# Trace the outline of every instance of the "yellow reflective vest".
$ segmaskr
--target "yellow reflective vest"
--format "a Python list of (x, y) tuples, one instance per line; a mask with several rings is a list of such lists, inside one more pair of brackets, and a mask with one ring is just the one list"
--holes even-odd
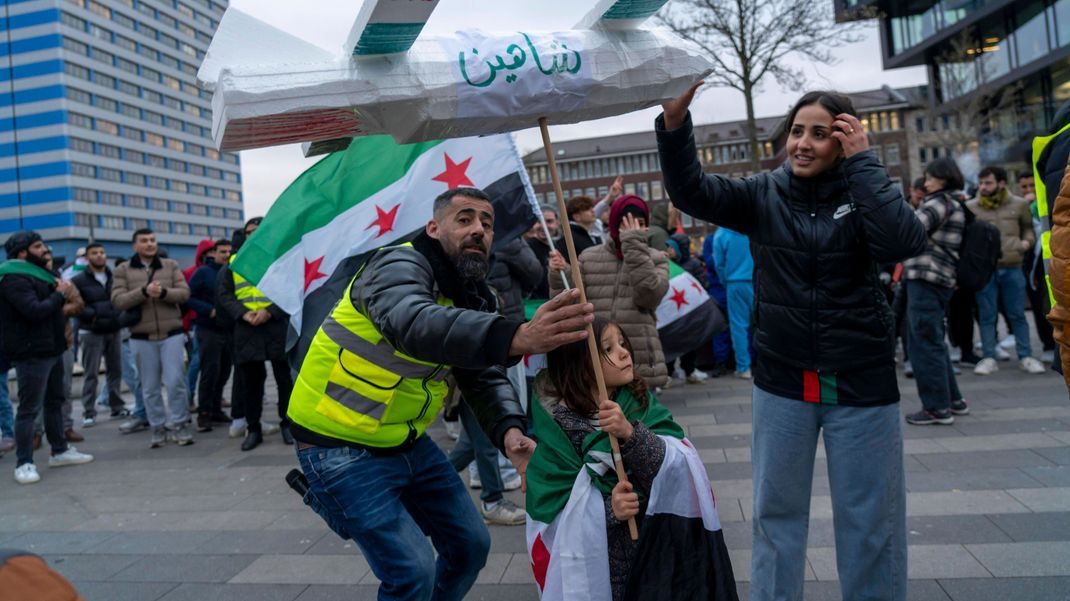
[[(447, 394), (446, 376), (449, 370), (448, 366), (418, 360), (395, 349), (385, 340), (374, 324), (353, 305), (350, 294), (359, 272), (315, 335), (303, 362), (290, 399), (287, 415), (293, 423), (316, 434), (369, 447), (388, 449), (409, 444), (422, 434), (435, 418)], [(452, 306), (452, 301), (441, 296), (436, 300), (441, 306)]]
[[(250, 282), (237, 273), (231, 270), (234, 284), (235, 296), (249, 311), (256, 311), (262, 309), (266, 309), (273, 303)], [(231, 255), (230, 262), (232, 263), (236, 255)]]
[[(1050, 242), (1051, 234), (1050, 213), (1051, 207), (1049, 203), (1048, 191), (1042, 175), (1039, 169), (1039, 161), (1044, 151), (1050, 143), (1070, 129), (1070, 123), (1053, 134), (1034, 138), (1032, 145), (1033, 170), (1037, 201), (1037, 210), (1042, 229), (1040, 243), (1045, 270), (1045, 282), (1052, 308), (1056, 305), (1050, 282), (1050, 263), (1052, 256)], [(1054, 190), (1052, 194), (1058, 194), (1058, 190)], [(1053, 204), (1054, 197), (1050, 199)]]

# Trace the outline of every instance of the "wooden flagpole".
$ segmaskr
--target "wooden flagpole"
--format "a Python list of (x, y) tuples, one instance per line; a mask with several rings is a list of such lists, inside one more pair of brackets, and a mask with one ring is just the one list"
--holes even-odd
[[(587, 300), (570, 225), (567, 221), (567, 210), (563, 196), (563, 192), (549, 136), (547, 118), (542, 117), (538, 120), (549, 170), (557, 201), (559, 214), (566, 217), (563, 229), (573, 281), (580, 294), (580, 302), (586, 304)], [(601, 366), (601, 360), (598, 348), (599, 342), (595, 337), (592, 324), (588, 324), (586, 328), (588, 334), (587, 339), (588, 347), (595, 375), (600, 400), (609, 399), (604, 376)], [(610, 442), (618, 481), (628, 482), (622, 459), (619, 443), (616, 437), (608, 435)], [(631, 540), (638, 540), (637, 526), (634, 518), (629, 518), (628, 523)]]

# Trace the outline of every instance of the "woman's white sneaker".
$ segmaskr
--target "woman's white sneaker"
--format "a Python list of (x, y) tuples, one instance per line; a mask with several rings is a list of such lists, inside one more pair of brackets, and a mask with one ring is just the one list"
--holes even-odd
[(999, 369), (998, 365), (994, 358), (987, 357), (978, 362), (974, 369), (974, 374), (984, 376), (990, 375)]
[(1047, 370), (1042, 363), (1033, 357), (1026, 357), (1020, 360), (1020, 368), (1021, 370), (1031, 374), (1039, 374), (1043, 373)]
[(93, 461), (93, 456), (85, 453), (78, 452), (74, 446), (69, 446), (66, 451), (58, 455), (54, 455), (49, 458), (49, 467), (60, 467), (70, 465), (84, 464)]
[(20, 484), (31, 484), (40, 481), (40, 476), (34, 464), (29, 463), (16, 467), (14, 475), (16, 482)]

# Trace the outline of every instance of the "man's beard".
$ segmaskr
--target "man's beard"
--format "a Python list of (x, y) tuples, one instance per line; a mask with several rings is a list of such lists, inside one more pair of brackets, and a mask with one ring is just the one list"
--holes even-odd
[(462, 252), (451, 259), (458, 273), (462, 279), (469, 281), (481, 281), (485, 278), (489, 270), (489, 262), (485, 255), (465, 252)]
[(44, 254), (46, 255), (38, 256), (28, 252), (26, 258), (27, 262), (28, 262), (44, 269), (47, 269), (47, 262), (51, 259), (51, 255), (48, 253)]

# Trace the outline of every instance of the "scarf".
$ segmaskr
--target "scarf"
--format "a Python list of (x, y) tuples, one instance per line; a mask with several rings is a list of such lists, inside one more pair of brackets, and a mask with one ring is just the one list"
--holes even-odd
[(984, 209), (991, 210), (996, 210), (1006, 203), (1009, 197), (1009, 193), (1007, 188), (1000, 189), (994, 196), (979, 195), (979, 203)]
[(56, 283), (56, 276), (51, 273), (47, 270), (39, 266), (24, 260), (18, 259), (10, 259), (0, 263), (0, 279), (8, 275), (20, 275), (34, 278), (53, 285)]
[(615, 253), (618, 260), (623, 260), (623, 255), (620, 240), (620, 225), (625, 215), (630, 214), (641, 216), (649, 223), (649, 209), (646, 203), (639, 197), (635, 195), (624, 195), (617, 199), (612, 205), (610, 211), (609, 225), (611, 238), (615, 244)]

